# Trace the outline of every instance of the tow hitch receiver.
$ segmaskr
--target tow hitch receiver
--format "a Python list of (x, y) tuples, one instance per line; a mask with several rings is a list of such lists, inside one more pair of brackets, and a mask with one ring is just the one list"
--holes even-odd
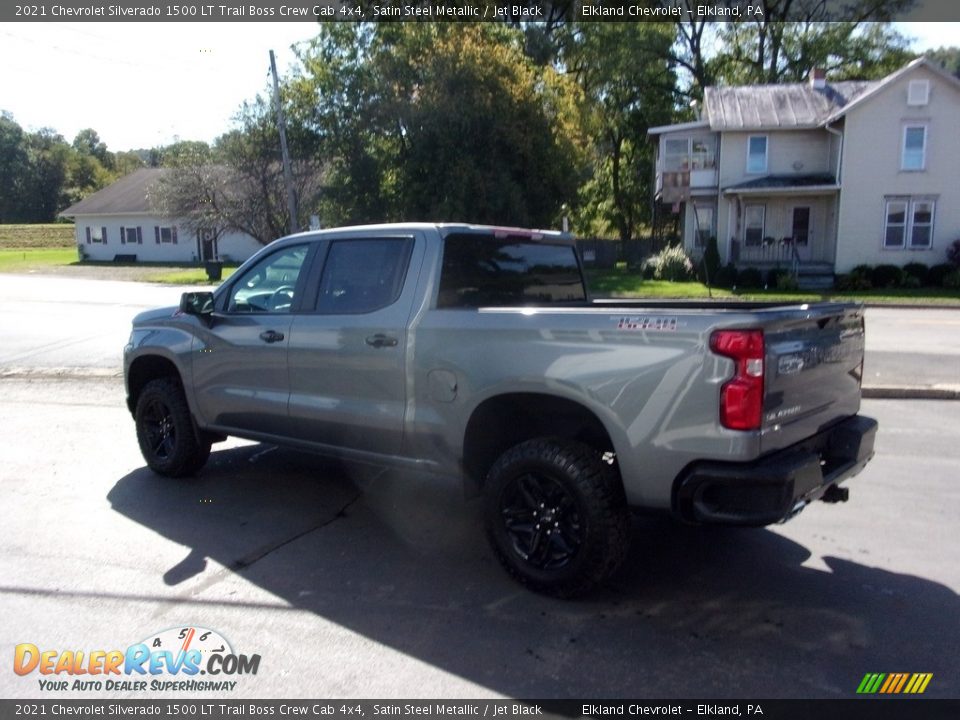
[(830, 485), (821, 498), (822, 502), (830, 503), (847, 502), (849, 498), (849, 489), (844, 487), (840, 487), (836, 485)]

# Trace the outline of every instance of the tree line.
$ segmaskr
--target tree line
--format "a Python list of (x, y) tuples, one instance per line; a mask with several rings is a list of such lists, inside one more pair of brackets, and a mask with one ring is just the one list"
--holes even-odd
[[(407, 220), (463, 221), (557, 228), (565, 215), (580, 234), (628, 239), (637, 236), (652, 220), (653, 149), (646, 136), (648, 127), (693, 119), (707, 85), (803, 81), (814, 66), (826, 69), (831, 79), (877, 79), (912, 59), (906, 40), (887, 22), (831, 21), (823, 3), (813, 3), (805, 21), (778, 22), (804, 3), (800, 0), (757, 0), (768, 9), (764, 20), (733, 23), (596, 23), (568, 21), (560, 5), (545, 23), (320, 23), (314, 40), (298, 48), (298, 65), (280, 84), (302, 228), (316, 214), (324, 225)], [(83, 131), (70, 145), (52, 131), (25, 132), (6, 114), (0, 121), (0, 219), (6, 222), (47, 220), (71, 201), (142, 164), (169, 167), (152, 198), (157, 209), (197, 224), (245, 231), (265, 242), (285, 233), (290, 225), (284, 191), (275, 108), (268, 92), (243, 104), (233, 128), (211, 144), (186, 142), (137, 153), (109, 153), (93, 130)], [(866, 19), (883, 18), (883, 11), (909, 1), (852, 0)], [(959, 66), (957, 49), (939, 50), (937, 58), (953, 71)]]

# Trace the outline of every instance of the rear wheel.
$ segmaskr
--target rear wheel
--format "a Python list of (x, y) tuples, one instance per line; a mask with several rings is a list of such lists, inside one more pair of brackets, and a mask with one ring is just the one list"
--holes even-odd
[(210, 453), (211, 443), (197, 439), (188, 406), (181, 387), (173, 378), (159, 378), (146, 384), (138, 397), (135, 412), (135, 419), (138, 442), (143, 456), (150, 468), (159, 474), (172, 477), (179, 477), (196, 473), (206, 462)]
[(524, 442), (510, 449), (495, 462), (487, 477), (485, 511), (489, 538), (498, 558), (511, 575), (538, 592), (567, 597), (584, 593), (613, 574), (623, 561), (629, 547), (630, 520), (619, 476), (611, 466), (603, 462), (597, 450), (581, 443), (542, 438)]

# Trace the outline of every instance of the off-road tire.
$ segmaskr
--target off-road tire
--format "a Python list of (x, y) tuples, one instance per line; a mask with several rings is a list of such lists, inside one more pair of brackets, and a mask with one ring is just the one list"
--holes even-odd
[(160, 378), (146, 383), (138, 397), (135, 410), (136, 433), (141, 452), (149, 467), (158, 474), (170, 477), (181, 477), (193, 474), (200, 470), (208, 459), (211, 447), (210, 443), (197, 438), (189, 408), (180, 384), (173, 378)]
[(631, 522), (620, 478), (615, 468), (603, 461), (598, 450), (582, 443), (548, 438), (539, 438), (521, 443), (506, 451), (491, 467), (484, 486), (487, 534), (498, 559), (512, 576), (535, 591), (560, 597), (571, 597), (585, 593), (612, 575), (623, 562), (629, 549)]

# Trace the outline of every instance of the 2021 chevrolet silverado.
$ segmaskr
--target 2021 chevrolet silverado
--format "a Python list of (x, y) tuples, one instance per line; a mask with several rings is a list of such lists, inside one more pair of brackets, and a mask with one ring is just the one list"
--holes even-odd
[(155, 472), (175, 477), (197, 472), (207, 461), (211, 444), (230, 435), (461, 477), (469, 493), (483, 493), (491, 546), (509, 572), (535, 590), (561, 595), (581, 593), (610, 575), (622, 563), (630, 540), (629, 508), (668, 512), (686, 522), (764, 525), (787, 519), (815, 499), (846, 500), (839, 483), (860, 471), (872, 456), (876, 422), (858, 414), (864, 343), (863, 308), (852, 304), (796, 305), (590, 301), (573, 239), (559, 233), (453, 224), (398, 224), (335, 229), (294, 235), (266, 245), (213, 293), (185, 293), (179, 306), (137, 315), (124, 357), (127, 399), (144, 459)]

